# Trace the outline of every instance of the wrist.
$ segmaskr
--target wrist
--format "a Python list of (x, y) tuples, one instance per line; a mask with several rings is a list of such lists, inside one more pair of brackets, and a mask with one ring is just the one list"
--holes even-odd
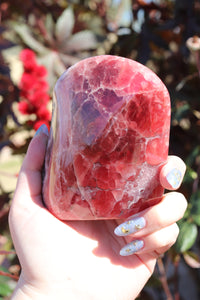
[(48, 286), (41, 284), (30, 283), (24, 280), (23, 275), (21, 275), (14, 291), (10, 300), (56, 300), (54, 299), (62, 300), (66, 300), (70, 299), (74, 300), (79, 298), (75, 298), (75, 294), (71, 296), (70, 291), (70, 287), (68, 291), (66, 287), (64, 289), (61, 284), (57, 284), (51, 283), (53, 284)]
[(46, 286), (46, 285), (31, 283), (27, 282), (23, 277), (23, 274), (21, 274), (18, 282), (13, 294), (12, 295), (10, 300), (56, 300), (54, 299), (61, 300), (80, 300), (78, 299), (87, 300), (91, 300), (95, 299), (94, 297), (90, 295), (85, 291), (79, 291), (77, 286), (73, 287), (70, 282), (60, 283), (55, 283), (55, 282)]

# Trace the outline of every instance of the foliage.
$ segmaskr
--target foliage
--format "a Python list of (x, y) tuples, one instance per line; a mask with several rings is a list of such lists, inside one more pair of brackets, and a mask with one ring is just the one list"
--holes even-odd
[[(4, 276), (0, 276), (0, 297), (9, 296), (12, 292), (12, 290), (8, 283), (9, 278)], [(2, 298), (0, 298), (0, 299), (4, 299)]]
[[(0, 154), (0, 252), (1, 265), (5, 266), (9, 273), (13, 272), (12, 266), (19, 265), (15, 256), (7, 253), (12, 247), (8, 229), (8, 212), (20, 165), (28, 144), (37, 126), (36, 122), (43, 120), (49, 121), (49, 100), (56, 80), (66, 68), (86, 57), (103, 54), (109, 54), (118, 55), (137, 60), (146, 65), (156, 72), (166, 85), (170, 93), (172, 108), (172, 114), (170, 144), (170, 154), (179, 156), (187, 163), (187, 171), (180, 191), (187, 197), (189, 205), (184, 218), (179, 222), (180, 234), (175, 246), (159, 261), (154, 275), (138, 299), (167, 299), (173, 299), (173, 295), (178, 299), (183, 299), (189, 287), (185, 285), (185, 290), (179, 289), (178, 283), (182, 281), (179, 268), (189, 267), (196, 282), (196, 300), (200, 294), (198, 282), (200, 275), (199, 227), (200, 223), (200, 192), (199, 188), (200, 166), (200, 98), (199, 94), (200, 74), (200, 54), (198, 37), (200, 33), (200, 2), (196, 0), (162, 0), (158, 1), (136, 0), (115, 1), (105, 0), (43, 1), (2, 0), (0, 5)], [(0, 278), (0, 299), (6, 299), (10, 292), (10, 282), (14, 283), (13, 278), (5, 276)], [(37, 85), (41, 79), (44, 84), (43, 89), (39, 88), (43, 95), (38, 96), (38, 87), (28, 85), (32, 82)], [(43, 100), (43, 112), (39, 111), (41, 107), (37, 97)], [(31, 59), (24, 58), (23, 53), (29, 53)], [(34, 65), (27, 67), (26, 63), (32, 60)], [(14, 279), (18, 274), (18, 269), (14, 268)], [(40, 69), (40, 80), (35, 74)], [(35, 78), (31, 81), (27, 75)], [(44, 76), (47, 69), (47, 78)]]

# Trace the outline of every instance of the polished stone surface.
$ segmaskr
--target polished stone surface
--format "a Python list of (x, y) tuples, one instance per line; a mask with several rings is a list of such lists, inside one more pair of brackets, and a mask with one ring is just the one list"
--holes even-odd
[(64, 220), (77, 219), (100, 219), (125, 218), (157, 202), (164, 192), (159, 182), (159, 172), (168, 155), (168, 148), (170, 121), (170, 101), (167, 89), (158, 77), (146, 67), (132, 60), (114, 56), (97, 56), (82, 61), (68, 69), (60, 78), (56, 84), (54, 94), (52, 123), (45, 164), (45, 173), (43, 193), (45, 203), (49, 210), (57, 217)]

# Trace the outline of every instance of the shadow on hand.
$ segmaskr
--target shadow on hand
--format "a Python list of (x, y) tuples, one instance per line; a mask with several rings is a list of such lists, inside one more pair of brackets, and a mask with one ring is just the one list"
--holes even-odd
[[(122, 257), (119, 253), (122, 247), (133, 240), (133, 237), (129, 236), (123, 237), (119, 237), (114, 234), (114, 230), (118, 224), (125, 220), (117, 220), (113, 219), (111, 220), (96, 220), (68, 221), (64, 221), (64, 223), (71, 227), (80, 234), (89, 238), (97, 241), (98, 245), (93, 252), (96, 256), (103, 257), (110, 259), (111, 263), (116, 265), (120, 265), (127, 268), (135, 268), (143, 262), (138, 255), (131, 255), (126, 257)], [(158, 198), (149, 199), (144, 202), (141, 207), (141, 210), (145, 210), (147, 208), (157, 204), (162, 201), (162, 197), (156, 197)]]
[(135, 255), (123, 257), (119, 254), (120, 249), (132, 240), (130, 238), (119, 237), (115, 236), (114, 231), (115, 227), (118, 225), (116, 220), (97, 220), (93, 221), (69, 221), (63, 222), (69, 226), (80, 234), (86, 237), (97, 241), (98, 245), (94, 250), (93, 254), (99, 257), (104, 257), (109, 259), (111, 263), (116, 265), (120, 265), (126, 268), (131, 268), (139, 266), (141, 263), (140, 259)]

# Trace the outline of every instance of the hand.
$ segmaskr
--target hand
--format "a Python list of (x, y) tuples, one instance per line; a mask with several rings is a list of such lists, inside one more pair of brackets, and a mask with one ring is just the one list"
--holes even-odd
[[(33, 299), (41, 300), (50, 299), (91, 300), (110, 299), (125, 300), (134, 299), (142, 289), (153, 272), (157, 257), (166, 251), (176, 240), (178, 233), (178, 228), (175, 222), (183, 216), (187, 205), (184, 195), (176, 192), (172, 192), (165, 195), (160, 203), (141, 212), (131, 218), (130, 222), (126, 222), (121, 225), (119, 220), (83, 221), (75, 221), (63, 222), (55, 218), (43, 205), (41, 194), (42, 184), (41, 171), (45, 155), (47, 139), (46, 129), (43, 125), (31, 142), (21, 169), (9, 216), (10, 229), (15, 248), (21, 264), (22, 270), (18, 284), (12, 297), (13, 300), (24, 300)], [(162, 169), (160, 175), (160, 181), (165, 188), (173, 190), (180, 185), (185, 171), (185, 166), (181, 159), (174, 157), (169, 157), (167, 164)]]

